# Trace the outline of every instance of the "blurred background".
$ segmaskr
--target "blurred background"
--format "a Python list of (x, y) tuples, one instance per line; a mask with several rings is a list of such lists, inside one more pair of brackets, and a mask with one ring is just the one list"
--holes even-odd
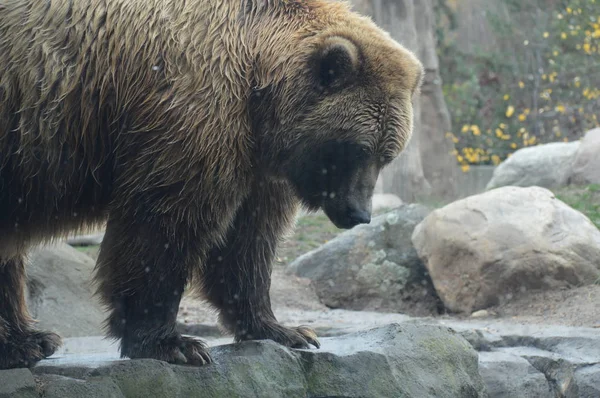
[(402, 43), (417, 53), (424, 64), (427, 72), (417, 110), (414, 136), (406, 152), (382, 174), (378, 188), (380, 192), (397, 194), (404, 201), (448, 201), (483, 191), (491, 178), (494, 168), (519, 149), (552, 142), (568, 142), (579, 140), (588, 130), (599, 126), (600, 97), (600, 4), (595, 0), (413, 0), (353, 0), (355, 8), (371, 17)]

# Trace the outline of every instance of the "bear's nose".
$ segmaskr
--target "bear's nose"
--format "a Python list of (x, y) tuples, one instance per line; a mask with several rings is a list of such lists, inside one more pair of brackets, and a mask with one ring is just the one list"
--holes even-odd
[(371, 216), (370, 212), (366, 211), (366, 210), (354, 208), (350, 208), (348, 212), (348, 218), (351, 220), (354, 225), (363, 224), (369, 224), (371, 220)]

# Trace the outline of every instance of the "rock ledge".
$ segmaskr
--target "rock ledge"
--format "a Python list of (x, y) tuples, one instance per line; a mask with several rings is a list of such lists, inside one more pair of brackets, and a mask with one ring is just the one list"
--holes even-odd
[(341, 336), (321, 339), (322, 348), (318, 350), (290, 350), (271, 341), (258, 341), (212, 346), (213, 364), (201, 368), (173, 365), (151, 359), (137, 360), (119, 360), (116, 352), (92, 353), (88, 355), (62, 353), (39, 363), (31, 372), (25, 369), (0, 371), (0, 397), (62, 397), (212, 397), (408, 397), (485, 397), (485, 386), (479, 374), (477, 353), (465, 339), (451, 329), (443, 326), (400, 324), (393, 323), (385, 326)]

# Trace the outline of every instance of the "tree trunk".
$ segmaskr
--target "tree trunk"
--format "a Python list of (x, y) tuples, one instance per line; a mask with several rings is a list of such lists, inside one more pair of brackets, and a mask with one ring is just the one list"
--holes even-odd
[(462, 175), (455, 157), (452, 153), (455, 149), (453, 143), (447, 139), (446, 133), (451, 131), (451, 118), (442, 93), (442, 83), (439, 71), (439, 62), (436, 50), (437, 44), (434, 37), (434, 22), (433, 9), (431, 0), (415, 0), (415, 21), (419, 47), (418, 56), (425, 68), (425, 75), (420, 97), (421, 111), (420, 140), (420, 151), (423, 164), (423, 170), (425, 177), (432, 187), (432, 196), (442, 199), (455, 199), (459, 196), (458, 187), (458, 181)]
[[(431, 188), (424, 175), (420, 149), (421, 115), (420, 99), (414, 105), (414, 130), (413, 135), (402, 154), (381, 172), (378, 188), (382, 192), (397, 194), (403, 201), (414, 202), (419, 198), (430, 195)], [(393, 38), (406, 47), (418, 54), (419, 48), (415, 23), (415, 13), (414, 0), (353, 0), (354, 9), (358, 12), (371, 17), (375, 23), (383, 29), (388, 31)]]

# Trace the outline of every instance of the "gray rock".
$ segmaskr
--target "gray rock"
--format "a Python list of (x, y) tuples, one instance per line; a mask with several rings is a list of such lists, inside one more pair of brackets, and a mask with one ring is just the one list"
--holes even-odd
[(511, 324), (504, 322), (482, 321), (468, 322), (452, 320), (445, 323), (455, 329), (479, 351), (480, 371), (491, 397), (563, 397), (567, 398), (590, 397), (598, 397), (600, 389), (600, 334), (597, 329), (546, 325), (529, 325)]
[(490, 316), (490, 313), (486, 310), (480, 310), (473, 312), (471, 315), (471, 317), (476, 318), (482, 318)]
[(495, 350), (501, 350), (524, 357), (545, 356), (556, 359), (562, 358), (578, 366), (585, 366), (596, 363), (600, 363), (600, 334), (597, 328), (560, 326), (556, 325), (542, 325), (514, 324), (504, 321), (460, 320), (414, 320), (406, 322), (416, 322), (430, 324), (441, 324), (455, 329), (473, 345), (479, 346), (478, 350), (486, 351)]
[(393, 194), (383, 193), (375, 193), (372, 198), (372, 210), (373, 212), (385, 210), (390, 210), (398, 207), (403, 204), (402, 200), (397, 196)]
[[(39, 383), (44, 386), (42, 389), (44, 398), (66, 398), (70, 397), (101, 398), (124, 398), (126, 397), (115, 382), (111, 378), (105, 377), (97, 377), (91, 378), (83, 382), (72, 378), (56, 375), (49, 374), (38, 376)], [(149, 390), (148, 396), (154, 396)]]
[(221, 336), (223, 333), (222, 326), (215, 322), (214, 324), (186, 324), (181, 322), (177, 322), (177, 329), (179, 333), (183, 334), (199, 336), (207, 337), (208, 336), (214, 337), (215, 336)]
[(104, 236), (104, 232), (100, 233), (83, 235), (78, 235), (70, 237), (66, 240), (66, 243), (72, 246), (92, 246), (99, 245), (102, 243)]
[(600, 364), (595, 364), (588, 366), (582, 367), (576, 370), (575, 375), (575, 379), (577, 384), (579, 388), (579, 398), (593, 398), (600, 397)]
[(598, 155), (600, 152), (600, 127), (587, 132), (582, 140), (576, 153), (571, 175), (570, 178), (570, 183), (577, 184), (600, 184), (600, 158)]
[[(599, 397), (594, 391), (600, 391), (600, 363), (600, 334), (596, 328), (574, 327), (543, 324), (531, 324), (511, 323), (501, 320), (470, 317), (462, 320), (445, 316), (433, 318), (413, 318), (400, 314), (336, 309), (327, 311), (286, 311), (278, 315), (278, 319), (289, 325), (307, 324), (314, 328), (320, 336), (337, 336), (391, 323), (410, 323), (448, 326), (459, 332), (480, 354), (480, 359), (487, 354), (497, 354), (500, 359), (490, 361), (488, 372), (480, 371), (492, 396), (505, 397), (555, 397), (554, 392), (549, 395), (522, 395), (506, 392), (519, 390), (530, 391), (574, 391), (573, 379), (568, 372), (556, 373), (553, 380), (546, 379), (543, 366), (537, 369), (529, 362), (539, 364), (542, 360), (559, 368), (566, 366), (573, 366), (575, 370), (574, 379), (581, 397)], [(524, 380), (514, 377), (512, 373), (521, 374), (523, 365), (533, 373)], [(570, 389), (557, 389), (556, 386), (570, 386)], [(514, 358), (509, 361), (501, 361), (502, 358)], [(517, 385), (524, 382), (525, 387)]]
[(484, 396), (484, 387), (478, 377), (472, 377), (478, 372), (476, 352), (468, 350), (469, 344), (450, 328), (404, 324), (394, 324), (385, 327), (330, 339), (322, 351), (306, 350), (300, 351), (306, 374), (309, 390), (309, 396), (320, 396), (365, 397), (370, 396), (393, 397), (448, 397), (452, 396), (471, 397)]
[[(97, 351), (105, 350), (105, 356), (93, 351), (77, 361), (77, 354), (59, 354), (38, 364), (33, 370), (40, 383), (38, 387), (42, 396), (67, 398), (74, 397), (239, 397), (303, 397), (485, 397), (485, 386), (479, 374), (477, 353), (462, 337), (447, 327), (410, 324), (391, 324), (382, 327), (333, 338), (323, 338), (321, 350), (292, 350), (270, 341), (251, 341), (242, 343), (212, 346), (211, 353), (215, 362), (205, 367), (194, 367), (171, 365), (151, 359), (133, 360), (120, 360), (110, 346), (98, 347)], [(11, 396), (17, 398), (24, 396), (18, 393)]]
[(299, 257), (288, 266), (288, 271), (311, 280), (321, 302), (330, 307), (360, 310), (372, 309), (396, 312), (407, 312), (413, 315), (428, 315), (437, 311), (438, 301), (424, 267), (411, 243), (411, 235), (414, 228), (430, 212), (426, 207), (415, 204), (405, 204), (394, 210), (374, 218), (370, 224), (358, 226), (345, 232), (318, 248)]
[(499, 187), (512, 185), (525, 187), (532, 186), (538, 186), (548, 188), (553, 188), (567, 185), (572, 172), (575, 155), (579, 147), (579, 141), (567, 143), (556, 142), (519, 149), (508, 158), (495, 168), (493, 176), (487, 186), (487, 190)]
[(600, 232), (585, 215), (573, 209), (554, 197), (548, 189), (537, 187), (502, 187), (452, 203), (431, 213), (415, 228), (412, 240), (431, 277), (437, 293), (446, 307), (452, 311), (468, 313), (507, 301), (516, 294), (533, 290), (552, 289), (567, 286), (578, 286), (592, 283), (600, 277)]
[(28, 305), (32, 316), (38, 321), (37, 327), (42, 329), (55, 331), (63, 337), (94, 335), (100, 334), (104, 317), (104, 313), (97, 299), (92, 297), (93, 289), (91, 281), (95, 261), (89, 257), (66, 244), (62, 243), (54, 246), (41, 247), (34, 249), (30, 256), (30, 263), (27, 268)]
[(0, 398), (11, 398), (16, 396), (26, 398), (33, 397), (37, 397), (38, 395), (36, 391), (36, 384), (32, 373), (27, 369), (10, 369), (8, 370), (0, 370)]
[(518, 356), (501, 352), (481, 352), (479, 355), (479, 371), (486, 384), (488, 394), (490, 398), (521, 397), (534, 397), (539, 398), (548, 397), (552, 397), (550, 388), (544, 374), (539, 371), (535, 368), (525, 359)]
[(575, 366), (568, 361), (561, 359), (553, 359), (546, 356), (536, 356), (527, 358), (530, 363), (539, 371), (543, 373), (551, 389), (553, 396), (569, 398), (579, 398), (579, 389), (574, 376)]

